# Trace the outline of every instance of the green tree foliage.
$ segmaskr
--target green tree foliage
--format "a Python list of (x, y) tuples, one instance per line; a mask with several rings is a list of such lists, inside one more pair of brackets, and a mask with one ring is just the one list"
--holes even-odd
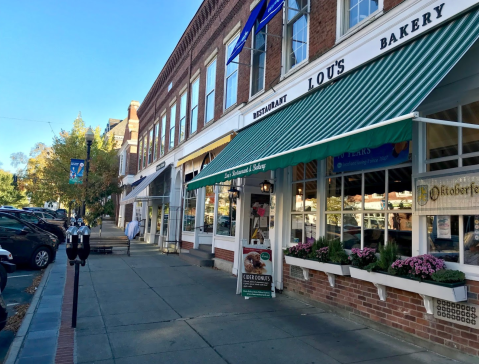
[(116, 152), (113, 148), (114, 138), (103, 138), (99, 126), (94, 131), (94, 140), (91, 147), (89, 181), (82, 184), (69, 184), (69, 177), (70, 159), (86, 159), (87, 148), (85, 139), (86, 127), (82, 119), (75, 119), (72, 130), (68, 132), (62, 130), (58, 137), (54, 137), (52, 146), (48, 147), (41, 143), (36, 144), (30, 154), (30, 158), (27, 164), (27, 172), (23, 179), (24, 186), (31, 198), (33, 204), (42, 206), (45, 201), (59, 201), (65, 206), (79, 207), (85, 199), (88, 212), (85, 217), (89, 224), (93, 224), (95, 219), (103, 214), (113, 213), (112, 202), (109, 202), (109, 196), (120, 191), (118, 184), (118, 161)]
[(0, 205), (10, 205), (19, 208), (23, 207), (28, 205), (28, 200), (25, 195), (25, 193), (13, 185), (13, 174), (2, 169), (0, 169)]

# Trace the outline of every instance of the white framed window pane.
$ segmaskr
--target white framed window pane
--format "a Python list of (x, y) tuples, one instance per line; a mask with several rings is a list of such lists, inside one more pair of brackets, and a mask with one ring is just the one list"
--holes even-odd
[(155, 132), (154, 145), (153, 158), (156, 162), (157, 158), (157, 150), (159, 139), (159, 124), (156, 124), (155, 127)]
[(192, 108), (191, 112), (190, 133), (192, 133), (196, 132), (197, 128), (198, 111), (199, 89), (199, 79), (198, 79), (192, 84), (191, 99), (191, 108)]
[(304, 205), (305, 211), (317, 211), (317, 183), (316, 181), (312, 181), (310, 182), (306, 182), (305, 185), (305, 203)]
[[(479, 152), (479, 130), (467, 128), (462, 128), (462, 137), (463, 141), (462, 152), (464, 154), (468, 153)], [(462, 105), (462, 122), (472, 124), (479, 125), (479, 101), (466, 105)]]
[(288, 39), (289, 47), (289, 67), (292, 68), (297, 64), (301, 62), (306, 59), (307, 49), (307, 16), (303, 15), (292, 24), (289, 27), (289, 34)]
[(444, 260), (447, 262), (459, 262), (459, 216), (450, 215), (446, 216), (426, 216), (427, 226), (427, 230), (428, 252), (436, 257)]
[(143, 140), (140, 140), (139, 144), (138, 153), (138, 170), (141, 170), (142, 168), (142, 157), (141, 152), (142, 150)]
[(235, 236), (236, 207), (236, 202), (230, 200), (228, 190), (232, 187), (228, 186), (220, 186), (218, 194), (218, 206), (216, 228), (216, 235)]
[(192, 109), (191, 118), (191, 133), (192, 133), (196, 132), (197, 128), (198, 111), (198, 107), (194, 107), (196, 108)]
[(302, 182), (298, 183), (294, 183), (292, 186), (292, 211), (294, 211), (298, 212), (303, 211), (304, 207), (304, 184), (305, 183)]
[(174, 125), (171, 129), (170, 127), (170, 134), (169, 149), (173, 149), (174, 148), (175, 136), (175, 128)]
[(305, 215), (304, 216), (305, 238), (305, 243), (312, 242), (316, 241), (316, 225), (317, 219), (315, 214), (307, 214)]
[(293, 181), (301, 181), (305, 179), (304, 174), (304, 163), (300, 163), (297, 165), (292, 167), (292, 172)]
[(385, 210), (385, 171), (383, 170), (381, 171), (370, 172), (364, 174), (364, 210)]
[(397, 210), (412, 209), (413, 200), (412, 187), (412, 167), (403, 167), (389, 170), (388, 187), (388, 210)]
[[(253, 45), (254, 51), (252, 51), (252, 63), (251, 96), (253, 96), (264, 88), (265, 65), (266, 53), (266, 26), (259, 33), (254, 36)], [(259, 19), (256, 22), (255, 28), (259, 25)]]
[(385, 242), (385, 213), (366, 213), (363, 215), (364, 237), (364, 247), (375, 248), (378, 252), (379, 246), (384, 246)]
[(162, 136), (161, 140), (160, 149), (160, 155), (163, 156), (165, 152), (165, 136)]
[(326, 227), (326, 237), (329, 239), (341, 239), (342, 216), (340, 213), (333, 213), (331, 214), (327, 214), (325, 215)]
[[(458, 155), (458, 128), (451, 126), (449, 126), (427, 123), (426, 127), (427, 153), (427, 159), (433, 159), (450, 156)], [(428, 118), (458, 122), (458, 111), (457, 107), (426, 116)]]
[(299, 14), (300, 10), (304, 10), (303, 11), (307, 10), (308, 0), (289, 0), (288, 3), (288, 22), (292, 20), (293, 18)]
[(153, 129), (152, 129), (149, 134), (149, 138), (148, 155), (148, 164), (151, 164), (153, 160), (153, 147), (154, 143), (153, 136)]
[(176, 104), (175, 104), (171, 107), (170, 120), (170, 133), (169, 138), (170, 136), (169, 145), (169, 149), (171, 149), (174, 147), (175, 141), (175, 133), (176, 113)]
[(212, 233), (213, 231), (214, 217), (215, 195), (214, 187), (212, 186), (206, 186), (205, 189), (205, 199), (204, 222), (204, 226), (203, 231), (207, 233)]
[(357, 248), (361, 248), (361, 225), (362, 221), (361, 214), (344, 214), (342, 219), (343, 239), (344, 248), (347, 249)]
[(213, 90), (213, 92), (207, 95), (206, 106), (206, 120), (207, 122), (212, 120), (214, 117), (215, 92)]
[(226, 98), (225, 107), (226, 109), (230, 107), (236, 103), (237, 99), (237, 81), (238, 75), (237, 71), (227, 78), (226, 87)]
[(143, 159), (142, 164), (143, 162), (143, 168), (147, 167), (146, 166), (147, 150), (147, 141), (145, 138), (144, 140), (142, 154), (143, 155)]
[(356, 175), (344, 176), (344, 196), (343, 200), (344, 204), (344, 210), (362, 210), (362, 176), (360, 174)]
[(387, 215), (388, 223), (388, 241), (394, 242), (398, 246), (399, 254), (405, 256), (412, 256), (412, 212), (407, 212), (395, 211), (394, 213), (390, 213)]
[(186, 122), (187, 98), (187, 94), (186, 92), (181, 96), (180, 107), (180, 123), (179, 140), (182, 141), (185, 139), (186, 127)]
[(291, 215), (291, 242), (296, 243), (303, 242), (303, 226), (304, 224), (303, 219), (303, 215), (301, 214), (299, 215)]
[[(227, 78), (229, 76), (238, 70), (238, 57), (240, 56), (236, 56), (226, 67), (226, 74)], [(226, 61), (228, 60), (231, 55), (234, 48), (238, 40), (239, 36), (236, 36), (228, 45), (227, 50), (227, 54)]]
[(464, 264), (479, 266), (479, 215), (464, 215), (463, 218), (463, 224), (464, 228), (463, 231), (464, 235), (463, 240), (464, 260)]
[(185, 204), (184, 210), (183, 221), (183, 231), (194, 231), (195, 226), (196, 206), (196, 189), (191, 191), (185, 191), (185, 200), (184, 204)]
[(162, 122), (161, 129), (161, 135), (164, 136), (165, 136), (166, 126), (166, 114), (162, 117), (161, 124)]
[(208, 66), (207, 71), (207, 76), (206, 93), (209, 93), (215, 89), (216, 75), (216, 60), (215, 60)]
[(340, 211), (342, 203), (341, 192), (341, 176), (336, 178), (326, 178), (326, 211)]

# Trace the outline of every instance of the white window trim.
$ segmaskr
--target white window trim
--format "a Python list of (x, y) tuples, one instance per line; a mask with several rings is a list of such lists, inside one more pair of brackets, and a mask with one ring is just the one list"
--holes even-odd
[[(186, 124), (188, 112), (188, 99), (187, 90), (186, 92), (187, 84), (184, 89), (182, 94), (180, 94), (179, 101), (180, 106), (179, 117), (178, 139), (179, 143), (180, 143), (184, 142), (187, 138), (186, 137), (186, 130), (187, 132)], [(185, 104), (185, 114), (183, 118), (181, 117), (182, 100), (183, 96), (186, 96)], [(181, 125), (182, 119), (184, 119), (184, 135), (182, 139), (181, 137)]]
[(196, 101), (196, 107), (199, 111), (199, 103), (200, 99), (199, 94), (200, 88), (199, 90), (200, 76), (199, 69), (197, 73), (195, 73), (196, 77), (197, 78), (192, 78), (190, 89), (190, 103), (189, 107), (190, 121), (189, 119), (190, 125), (190, 131), (189, 129), (190, 135), (191, 135), (196, 133), (198, 129), (198, 119), (197, 117), (196, 123), (196, 127), (194, 132), (192, 132), (192, 123), (193, 119), (192, 118), (193, 107), (192, 101), (193, 103), (192, 95), (193, 97), (193, 84), (197, 82), (198, 82), (198, 98)]
[(307, 19), (307, 40), (306, 55), (305, 59), (291, 68), (287, 70), (288, 60), (288, 46), (287, 31), (288, 27), (287, 14), (287, 9), (289, 6), (289, 0), (285, 0), (285, 6), (283, 6), (283, 27), (282, 50), (283, 48), (282, 55), (281, 80), (286, 77), (300, 69), (309, 63), (310, 32), (310, 16), (311, 0), (308, 0)]
[(369, 24), (373, 21), (379, 16), (383, 15), (384, 4), (384, 0), (378, 0), (378, 9), (374, 12), (369, 15), (366, 19), (364, 19), (354, 26), (345, 31), (344, 30), (345, 18), (344, 18), (346, 14), (345, 9), (345, 0), (337, 0), (337, 8), (336, 31), (336, 44), (348, 38)]
[[(149, 156), (150, 146), (152, 142), (152, 140), (151, 139), (153, 139), (153, 144), (154, 142), (154, 124), (148, 131), (147, 133), (148, 139), (147, 157), (147, 164), (148, 166), (152, 164), (154, 162), (153, 151), (152, 149), (152, 158), (150, 163), (149, 161)], [(150, 139), (150, 134), (153, 137)]]
[(158, 144), (160, 140), (159, 136), (160, 132), (159, 126), (160, 128), (160, 123), (159, 119), (157, 119), (154, 124), (153, 130), (154, 130), (153, 136), (154, 140), (153, 155), (153, 162), (155, 162), (158, 158)]
[(216, 60), (217, 62), (217, 58), (213, 58), (208, 64), (206, 67), (205, 91), (205, 95), (204, 122), (205, 125), (212, 121), (214, 121), (214, 111), (216, 104), (216, 102), (214, 102), (213, 107), (213, 118), (209, 120), (207, 120), (207, 105), (208, 95), (210, 95), (213, 91), (215, 94), (215, 99), (216, 97), (216, 90), (217, 70), (218, 64), (216, 61), (215, 78), (215, 84), (213, 90), (209, 93), (207, 93), (208, 73), (208, 69)]
[[(166, 109), (165, 109), (161, 116), (160, 121), (160, 137), (159, 141), (160, 145), (159, 144), (160, 152), (160, 158), (164, 156), (166, 153), (166, 117)], [(161, 151), (161, 146), (163, 140), (165, 142), (163, 146), (163, 151)]]
[[(250, 56), (250, 62), (251, 66), (250, 68), (249, 97), (249, 101), (253, 100), (254, 99), (265, 92), (266, 88), (266, 70), (267, 54), (266, 50), (268, 45), (267, 41), (268, 37), (266, 35), (265, 40), (265, 61), (263, 79), (263, 89), (259, 91), (254, 95), (252, 95), (253, 70), (253, 50), (250, 51), (251, 55)], [(255, 35), (254, 35), (256, 30), (254, 26), (253, 28), (251, 40), (251, 48), (254, 48), (254, 41)], [(266, 24), (265, 31), (267, 33), (268, 24), (267, 26)]]
[[(174, 132), (173, 133), (174, 137), (176, 134), (176, 124), (177, 104), (175, 103), (171, 103), (170, 106), (170, 121), (169, 134), (169, 138), (168, 151), (169, 151), (175, 148), (174, 142), (175, 143), (174, 138), (173, 141), (173, 146), (172, 143), (171, 137), (172, 131), (172, 129), (175, 128)], [(174, 105), (174, 107), (175, 112), (174, 117), (172, 117), (172, 113), (171, 111)], [(175, 100), (176, 102), (176, 98), (175, 96)]]
[[(226, 63), (228, 59), (227, 58), (227, 53), (228, 47), (232, 44), (234, 39), (238, 36), (239, 38), (240, 33), (238, 32), (231, 37), (229, 42), (225, 45), (225, 66), (224, 70), (225, 70), (224, 76), (223, 99), (224, 100), (223, 105), (223, 111), (224, 111), (233, 107), (237, 104), (238, 91), (239, 81), (239, 64), (237, 64), (236, 74), (237, 76), (236, 98), (236, 102), (231, 105), (227, 107), (226, 105), (227, 99), (226, 100), (227, 90), (227, 79), (233, 75), (233, 72), (229, 77), (227, 74), (227, 67)], [(239, 54), (237, 57), (238, 57), (239, 60)]]

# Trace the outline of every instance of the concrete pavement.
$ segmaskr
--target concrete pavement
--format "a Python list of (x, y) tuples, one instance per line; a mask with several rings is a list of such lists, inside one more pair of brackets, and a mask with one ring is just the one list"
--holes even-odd
[(86, 267), (82, 268), (80, 280), (79, 317), (76, 333), (76, 363), (124, 364), (169, 363), (324, 363), (366, 363), (370, 364), (421, 363), (452, 363), (453, 361), (439, 356), (424, 349), (398, 340), (284, 295), (279, 295), (274, 299), (245, 299), (235, 294), (236, 278), (224, 272), (189, 265), (174, 255), (165, 256), (159, 253), (157, 247), (144, 243), (134, 242), (132, 246), (132, 257), (123, 254), (103, 255), (91, 255)]

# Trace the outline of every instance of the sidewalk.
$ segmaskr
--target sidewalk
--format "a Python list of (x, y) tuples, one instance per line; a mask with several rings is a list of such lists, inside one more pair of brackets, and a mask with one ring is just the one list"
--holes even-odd
[[(174, 255), (161, 255), (156, 246), (140, 242), (132, 242), (131, 257), (122, 253), (110, 255), (91, 254), (86, 267), (81, 266), (77, 330), (70, 329), (72, 293), (72, 269), (67, 265), (64, 244), (59, 252), (57, 260), (50, 270), (43, 293), (39, 296), (37, 308), (31, 314), (31, 323), (23, 325), (17, 344), (19, 351), (12, 352), (8, 363), (53, 363), (56, 354), (56, 363), (142, 364), (153, 363), (232, 363), (319, 363), (323, 364), (344, 363), (386, 364), (407, 363), (430, 363), (441, 364), (454, 362), (421, 348), (398, 340), (284, 295), (279, 295), (274, 299), (245, 299), (235, 294), (236, 278), (224, 272), (189, 265)], [(104, 224), (103, 234), (122, 234), (120, 230), (109, 224)]]
[(82, 268), (80, 282), (79, 320), (76, 332), (76, 343), (77, 363), (127, 364), (160, 363), (347, 363), (360, 362), (373, 364), (418, 363), (452, 363), (452, 361), (410, 344), (405, 343), (281, 294), (275, 299), (245, 299), (235, 294), (236, 278), (224, 272), (188, 265), (174, 255), (161, 255), (155, 246), (135, 241), (132, 245), (132, 256), (120, 255), (91, 255), (87, 266)]

